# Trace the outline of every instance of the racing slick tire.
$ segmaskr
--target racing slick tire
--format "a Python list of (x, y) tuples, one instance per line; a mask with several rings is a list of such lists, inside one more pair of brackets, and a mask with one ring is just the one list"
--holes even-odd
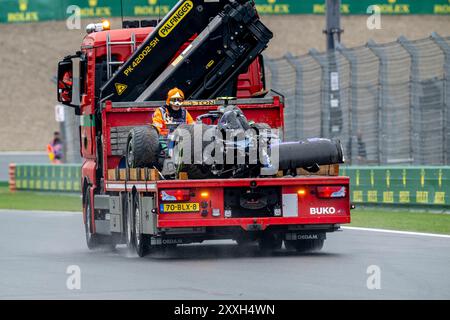
[(152, 167), (158, 164), (158, 159), (160, 151), (159, 134), (156, 128), (152, 126), (139, 126), (141, 127), (136, 127), (130, 130), (127, 141), (126, 160), (127, 167), (132, 168), (139, 168)]
[[(212, 176), (209, 166), (200, 164), (194, 164), (194, 146), (196, 137), (194, 135), (194, 129), (196, 125), (201, 125), (202, 131), (202, 154), (205, 147), (212, 141), (204, 141), (203, 138), (206, 131), (212, 127), (204, 124), (196, 124), (192, 125), (188, 124), (182, 124), (177, 127), (173, 134), (174, 141), (179, 142), (179, 136), (181, 138), (187, 134), (190, 136), (190, 164), (180, 163), (180, 160), (175, 160), (176, 166), (180, 168), (178, 171), (185, 171), (190, 179), (204, 179), (211, 178)], [(181, 149), (179, 151), (180, 153), (184, 152), (183, 147), (183, 143), (177, 145), (179, 145)]]
[(253, 123), (251, 126), (251, 128), (253, 128), (258, 131), (257, 132), (259, 135), (262, 131), (267, 130), (271, 130), (271, 127), (266, 123)]

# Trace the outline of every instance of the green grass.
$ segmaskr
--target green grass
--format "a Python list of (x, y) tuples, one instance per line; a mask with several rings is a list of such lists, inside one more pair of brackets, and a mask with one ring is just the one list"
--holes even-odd
[(64, 211), (82, 211), (81, 199), (79, 194), (71, 194), (43, 192), (19, 191), (12, 194), (7, 186), (0, 186), (0, 209), (34, 210)]
[(351, 211), (352, 220), (351, 224), (348, 226), (386, 229), (408, 231), (445, 234), (450, 234), (450, 214), (423, 212), (410, 212), (405, 209), (397, 210), (393, 209), (389, 210), (384, 209), (360, 208)]

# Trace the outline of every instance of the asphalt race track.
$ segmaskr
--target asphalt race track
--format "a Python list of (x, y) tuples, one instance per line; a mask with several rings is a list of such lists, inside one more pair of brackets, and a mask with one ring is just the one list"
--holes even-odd
[[(80, 213), (18, 212), (0, 211), (0, 299), (227, 299), (450, 299), (450, 238), (351, 230), (330, 234), (321, 253), (303, 255), (283, 250), (270, 255), (262, 255), (255, 246), (240, 248), (231, 241), (219, 241), (196, 245), (183, 246), (166, 253), (140, 258), (127, 252), (126, 248), (120, 247), (115, 251), (101, 250), (93, 252), (86, 249)], [(81, 289), (69, 290), (65, 284), (69, 276), (66, 272), (70, 265), (79, 266), (81, 273)], [(369, 276), (367, 269), (371, 264), (379, 267), (381, 289), (369, 290), (366, 283)]]

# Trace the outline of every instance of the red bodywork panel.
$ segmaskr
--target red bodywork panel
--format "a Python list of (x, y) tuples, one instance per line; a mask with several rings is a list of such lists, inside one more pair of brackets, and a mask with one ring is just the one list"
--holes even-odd
[[(158, 181), (157, 190), (188, 188), (195, 191), (196, 196), (191, 198), (191, 202), (202, 202), (201, 192), (209, 192), (208, 216), (203, 217), (198, 213), (162, 213), (158, 210), (158, 227), (162, 228), (175, 227), (216, 226), (240, 226), (245, 229), (250, 225), (257, 224), (261, 225), (263, 230), (269, 225), (304, 224), (337, 224), (350, 222), (350, 212), (348, 192), (344, 198), (330, 199), (319, 199), (316, 195), (311, 193), (317, 185), (340, 185), (348, 187), (348, 178), (336, 177), (328, 179), (313, 177), (304, 177), (300, 178), (282, 178), (236, 179), (192, 180), (188, 183), (184, 181)], [(293, 208), (283, 208), (283, 217), (245, 218), (224, 218), (224, 201), (223, 188), (228, 187), (249, 187), (251, 181), (257, 181), (257, 186), (282, 186), (282, 195), (296, 195), (298, 203), (298, 212), (290, 212)], [(326, 208), (335, 207), (335, 214), (310, 215), (310, 208)], [(212, 217), (212, 209), (219, 209), (221, 216), (217, 217)], [(306, 194), (301, 196), (297, 193), (300, 188), (307, 190)], [(158, 209), (161, 202), (158, 198)]]
[[(129, 191), (134, 187), (141, 191), (155, 192), (159, 195), (162, 190), (177, 189), (189, 189), (193, 194), (188, 202), (199, 203), (206, 200), (208, 213), (206, 216), (201, 216), (200, 211), (192, 213), (162, 213), (159, 206), (164, 202), (158, 197), (158, 227), (162, 228), (239, 226), (246, 230), (252, 225), (259, 224), (263, 230), (269, 226), (281, 225), (338, 224), (350, 223), (349, 177), (320, 177), (306, 176), (297, 178), (218, 179), (200, 180), (172, 180), (168, 181), (128, 182), (127, 187)], [(256, 182), (258, 187), (273, 186), (281, 186), (282, 194), (282, 216), (275, 217), (225, 218), (224, 213), (225, 208), (224, 197), (224, 188), (241, 187), (249, 187), (252, 181)], [(341, 198), (333, 198), (321, 199), (317, 197), (316, 186), (343, 186), (347, 189), (345, 196)], [(109, 191), (124, 191), (125, 186), (123, 182), (112, 181), (106, 184)], [(284, 207), (289, 197), (297, 202), (297, 208), (290, 202), (288, 207)], [(219, 210), (220, 216), (215, 217), (211, 214), (213, 209)], [(303, 195), (297, 194), (300, 189), (305, 191)], [(207, 193), (207, 198), (202, 197), (203, 192)]]

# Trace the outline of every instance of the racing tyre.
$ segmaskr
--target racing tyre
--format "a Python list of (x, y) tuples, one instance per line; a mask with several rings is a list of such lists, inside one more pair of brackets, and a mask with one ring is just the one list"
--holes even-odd
[(158, 158), (160, 150), (159, 139), (159, 134), (156, 128), (152, 126), (142, 126), (140, 127), (136, 127), (130, 130), (127, 141), (126, 159), (127, 167), (132, 168), (152, 167), (158, 164)]
[(271, 130), (271, 127), (266, 123), (254, 123), (250, 126), (253, 128), (257, 131), (258, 134), (265, 130)]
[[(206, 131), (212, 127), (204, 124), (187, 125), (189, 124), (182, 124), (174, 131), (173, 138), (177, 145), (178, 146), (177, 151), (179, 154), (174, 154), (175, 162), (176, 166), (178, 167), (178, 171), (185, 171), (190, 179), (206, 179), (212, 177), (211, 171), (209, 166), (201, 164), (194, 164), (194, 145), (196, 139), (201, 139), (202, 143), (202, 152), (211, 141), (204, 141), (203, 138)], [(179, 143), (186, 134), (188, 134), (190, 138), (190, 145), (185, 151), (183, 148), (183, 143)], [(186, 164), (181, 162), (181, 157), (183, 157), (183, 152), (189, 152), (191, 156), (188, 156), (190, 160), (190, 164)], [(202, 137), (198, 137), (194, 136), (194, 129), (196, 125), (201, 125), (202, 131)]]

